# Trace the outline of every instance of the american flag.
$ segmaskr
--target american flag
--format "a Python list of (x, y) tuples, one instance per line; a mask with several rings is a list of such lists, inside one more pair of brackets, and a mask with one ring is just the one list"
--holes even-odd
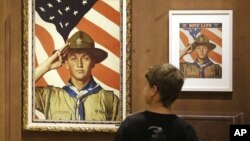
[[(65, 43), (68, 37), (72, 36), (76, 32), (80, 30), (85, 32), (91, 36), (94, 39), (96, 48), (100, 48), (108, 52), (108, 57), (100, 63), (95, 65), (93, 72), (94, 79), (105, 89), (114, 91), (115, 94), (119, 96), (120, 92), (121, 70), (120, 66), (121, 48), (121, 41), (120, 37), (121, 33), (121, 15), (121, 4), (120, 0), (50, 0), (35, 0), (35, 20), (34, 24), (35, 32), (35, 40), (34, 44), (35, 50), (35, 62), (36, 66), (40, 64), (48, 58), (52, 54), (54, 50), (61, 48)], [(53, 70), (45, 74), (36, 84), (36, 86), (41, 86), (52, 85), (60, 87), (64, 86), (69, 81), (70, 75), (64, 66), (56, 70)]]
[[(212, 59), (210, 60), (216, 64), (222, 65), (222, 28), (220, 23), (216, 23), (213, 25), (219, 25), (218, 27), (202, 28), (192, 28), (194, 29), (186, 28), (180, 28), (180, 50), (182, 50), (190, 44), (192, 44), (195, 40), (195, 38), (201, 34), (203, 34), (209, 38), (211, 43), (214, 43), (216, 46), (216, 48), (212, 50), (209, 54), (209, 58)], [(194, 52), (190, 53), (192, 54), (188, 54), (183, 57), (180, 61), (181, 62), (194, 62), (196, 56)]]

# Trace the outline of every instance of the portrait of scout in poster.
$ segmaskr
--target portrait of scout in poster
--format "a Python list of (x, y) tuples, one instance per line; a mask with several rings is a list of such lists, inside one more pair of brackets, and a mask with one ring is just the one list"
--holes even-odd
[(222, 23), (180, 23), (180, 65), (180, 69), (184, 74), (186, 78), (198, 78), (202, 79), (207, 78), (205, 79), (211, 78), (222, 79)]
[(121, 121), (121, 96), (121, 60), (122, 52), (121, 45), (121, 0), (115, 0), (111, 1), (107, 0), (35, 0), (34, 21), (34, 69), (35, 82), (32, 107), (34, 108), (32, 115), (35, 122), (43, 121), (66, 122), (64, 121), (77, 122), (81, 121), (86, 122), (110, 122)]

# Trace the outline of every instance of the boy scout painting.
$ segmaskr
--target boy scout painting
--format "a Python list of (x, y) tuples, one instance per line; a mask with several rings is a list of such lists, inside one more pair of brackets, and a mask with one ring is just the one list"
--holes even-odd
[(34, 26), (35, 40), (34, 44), (35, 54), (35, 91), (33, 104), (34, 112), (33, 118), (37, 120), (72, 121), (117, 121), (121, 120), (121, 75), (121, 49), (120, 30), (121, 26), (120, 11), (120, 0), (110, 2), (106, 0), (77, 0), (73, 1), (57, 0), (51, 0), (47, 1), (39, 0), (35, 0), (35, 21)]
[(100, 85), (95, 82), (92, 75), (92, 70), (95, 66), (95, 64), (102, 62), (107, 56), (107, 52), (104, 51), (95, 47), (93, 39), (87, 34), (82, 31), (78, 31), (68, 40), (66, 45), (62, 49), (57, 51), (51, 56), (43, 63), (36, 68), (35, 73), (35, 82), (44, 74), (51, 70), (61, 67), (64, 61), (65, 67), (69, 70), (70, 78), (66, 86), (61, 88), (52, 86), (40, 87), (35, 87), (35, 109), (41, 112), (45, 115), (45, 119), (54, 120), (91, 120), (93, 121), (118, 120), (118, 112), (119, 98), (111, 91), (104, 90)]
[(181, 23), (180, 26), (180, 69), (184, 74), (186, 78), (213, 78), (222, 79), (222, 66), (221, 68), (222, 62), (222, 47), (221, 34), (222, 24), (218, 23)]

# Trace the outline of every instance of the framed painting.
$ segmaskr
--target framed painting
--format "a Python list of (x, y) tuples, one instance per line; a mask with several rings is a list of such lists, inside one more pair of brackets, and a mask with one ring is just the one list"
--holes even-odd
[(169, 62), (179, 68), (183, 73), (185, 77), (185, 82), (182, 90), (185, 91), (228, 91), (228, 92), (232, 91), (232, 23), (233, 25), (232, 14), (233, 14), (232, 10), (169, 10)]
[(58, 0), (24, 0), (23, 23), (23, 126), (25, 130), (46, 131), (84, 131), (91, 132), (95, 131), (108, 132), (115, 132), (118, 128), (121, 121), (130, 113), (131, 84), (131, 0), (76, 0), (72, 1)]

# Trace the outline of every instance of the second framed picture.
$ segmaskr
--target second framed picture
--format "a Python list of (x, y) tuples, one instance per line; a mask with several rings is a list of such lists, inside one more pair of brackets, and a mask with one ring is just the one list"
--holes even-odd
[(232, 91), (232, 23), (232, 10), (170, 10), (169, 15), (169, 62), (177, 67), (182, 71), (185, 76), (185, 82), (183, 87), (183, 91)]

